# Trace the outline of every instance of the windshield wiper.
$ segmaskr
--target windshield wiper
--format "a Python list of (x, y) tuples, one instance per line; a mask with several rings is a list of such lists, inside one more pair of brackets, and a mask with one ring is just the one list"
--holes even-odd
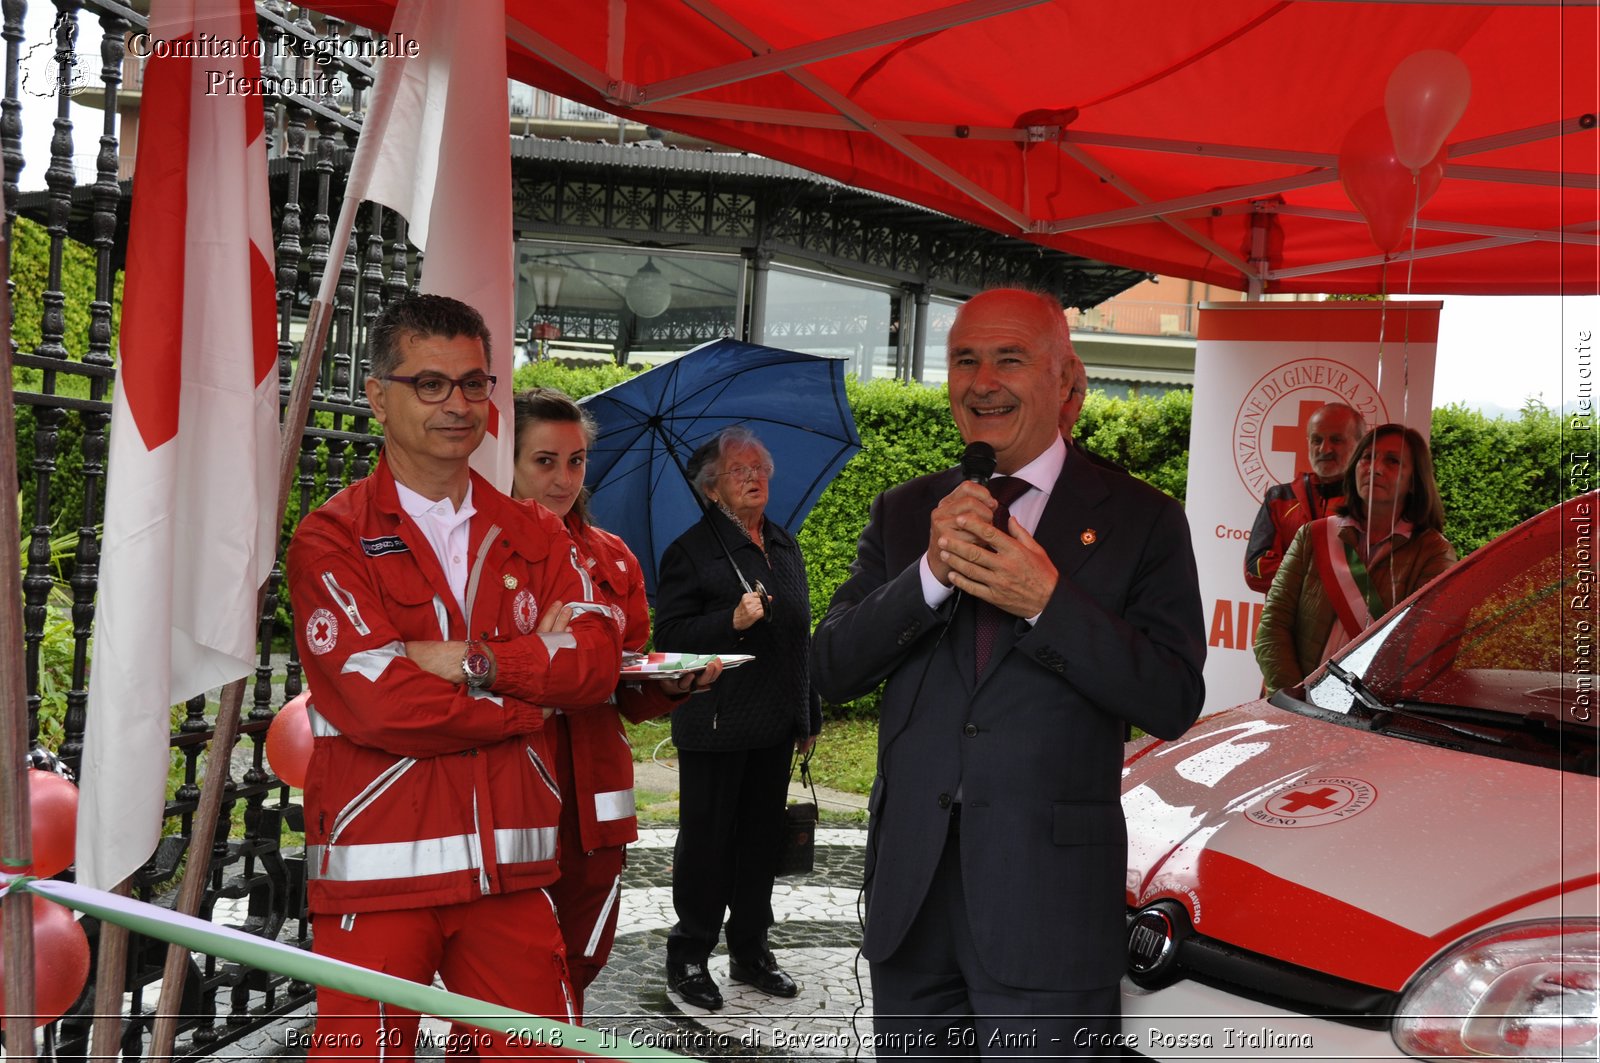
[(1390, 707), (1377, 698), (1357, 675), (1329, 659), (1324, 665), (1328, 673), (1339, 679), (1352, 695), (1354, 702), (1358, 704), (1370, 714), (1374, 714), (1390, 711)]
[(1574, 736), (1594, 742), (1600, 742), (1600, 731), (1592, 724), (1574, 722), (1547, 710), (1537, 709), (1525, 713), (1522, 719), (1539, 732), (1553, 735)]
[(1465, 726), (1433, 713), (1421, 712), (1398, 706), (1386, 704), (1369, 689), (1361, 678), (1333, 661), (1328, 661), (1324, 668), (1343, 683), (1353, 696), (1353, 708), (1359, 707), (1371, 721), (1371, 730), (1387, 729), (1391, 717), (1400, 717), (1436, 727), (1457, 736), (1500, 746), (1510, 744), (1505, 733), (1488, 732)]

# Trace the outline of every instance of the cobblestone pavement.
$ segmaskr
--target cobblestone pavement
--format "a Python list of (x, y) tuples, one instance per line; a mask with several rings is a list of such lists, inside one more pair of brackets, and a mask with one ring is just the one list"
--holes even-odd
[(727, 955), (721, 945), (708, 966), (723, 991), (725, 1007), (712, 1013), (685, 1004), (665, 987), (666, 934), (674, 921), (670, 891), (673, 829), (649, 829), (629, 851), (629, 864), (624, 876), (623, 910), (611, 962), (589, 991), (587, 1026), (612, 1033), (622, 1054), (629, 1045), (658, 1047), (702, 1059), (729, 1057), (849, 1059), (871, 1029), (865, 964), (857, 956), (861, 930), (857, 912), (865, 831), (861, 829), (823, 829), (818, 832), (816, 865), (811, 875), (779, 879), (772, 898), (776, 923), (768, 940), (780, 964), (801, 986), (800, 996), (787, 1000), (772, 998), (729, 980)]

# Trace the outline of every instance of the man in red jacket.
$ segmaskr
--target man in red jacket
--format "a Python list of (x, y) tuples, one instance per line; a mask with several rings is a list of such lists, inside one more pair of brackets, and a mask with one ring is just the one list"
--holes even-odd
[[(618, 684), (619, 630), (606, 608), (589, 603), (565, 530), (549, 513), (513, 502), (467, 468), (483, 435), (495, 378), (488, 373), (490, 336), (479, 313), (454, 299), (424, 295), (398, 299), (373, 323), (366, 395), (385, 432), (385, 450), (372, 475), (347, 487), (302, 521), (289, 550), (288, 573), (300, 654), (311, 690), (314, 747), (305, 790), (308, 888), (317, 952), (427, 984), (438, 974), (451, 991), (564, 1021), (575, 1021), (560, 931), (545, 887), (556, 878), (560, 797), (542, 731), (551, 707), (580, 708), (602, 702)], [(412, 1057), (418, 1021), (415, 1013), (322, 988), (312, 1056)], [(480, 1056), (527, 1055), (528, 1041), (462, 1030)]]
[(1251, 589), (1264, 593), (1268, 590), (1292, 540), (1300, 526), (1337, 512), (1344, 500), (1343, 483), (1345, 469), (1355, 445), (1366, 432), (1365, 420), (1359, 412), (1344, 403), (1329, 403), (1318, 408), (1307, 422), (1307, 444), (1311, 470), (1289, 482), (1272, 486), (1266, 492), (1251, 531), (1244, 563), (1245, 579)]

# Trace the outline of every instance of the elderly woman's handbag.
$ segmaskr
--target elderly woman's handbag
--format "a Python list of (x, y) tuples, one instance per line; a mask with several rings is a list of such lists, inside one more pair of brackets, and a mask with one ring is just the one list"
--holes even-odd
[(819, 817), (815, 788), (809, 772), (810, 751), (809, 750), (800, 764), (800, 775), (802, 786), (811, 789), (812, 800), (792, 802), (787, 805), (782, 823), (783, 837), (777, 873), (780, 877), (808, 874), (814, 870), (815, 838)]

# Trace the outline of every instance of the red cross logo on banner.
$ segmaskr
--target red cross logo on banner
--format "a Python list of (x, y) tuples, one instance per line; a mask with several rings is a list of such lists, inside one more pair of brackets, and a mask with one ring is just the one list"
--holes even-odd
[(1307, 445), (1310, 417), (1325, 404), (1325, 399), (1319, 398), (1311, 400), (1300, 400), (1298, 404), (1298, 417), (1296, 423), (1275, 425), (1272, 429), (1272, 452), (1294, 454), (1294, 473), (1296, 477), (1311, 471)]

